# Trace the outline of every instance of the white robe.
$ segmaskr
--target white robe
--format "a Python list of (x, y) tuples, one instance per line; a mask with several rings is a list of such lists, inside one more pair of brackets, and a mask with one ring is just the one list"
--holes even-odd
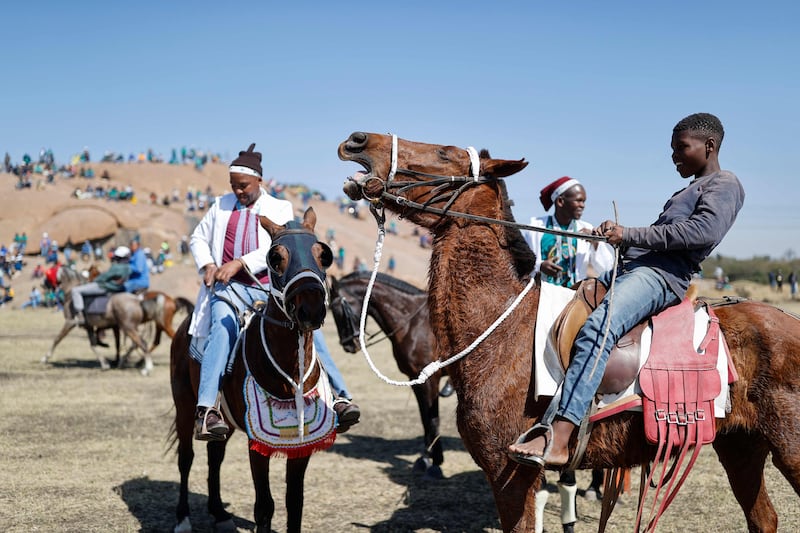
[[(237, 202), (236, 194), (229, 193), (217, 198), (191, 235), (190, 248), (199, 272), (202, 276), (204, 266), (212, 263), (221, 267), (227, 225)], [(282, 225), (292, 220), (294, 216), (292, 204), (288, 201), (274, 198), (261, 187), (261, 195), (250, 209), (255, 214), (269, 218), (272, 222)], [(207, 337), (210, 327), (210, 291), (202, 282), (189, 329), (189, 334), (197, 338)], [(271, 238), (265, 229), (259, 225), (258, 230), (259, 248), (241, 256), (251, 273), (256, 274), (267, 268), (266, 256), (271, 244)]]
[[(577, 238), (576, 257), (576, 266), (575, 281), (579, 281), (588, 277), (588, 267), (590, 263), (596, 276), (612, 268), (614, 261), (614, 252), (612, 246), (604, 242), (599, 242), (596, 251), (592, 245), (592, 241)], [(522, 230), (523, 235), (536, 256), (536, 262), (533, 273), (539, 272), (540, 266), (543, 261), (541, 250), (541, 240), (543, 233), (530, 230)], [(530, 226), (545, 228), (549, 214), (542, 217), (532, 217)], [(576, 221), (577, 230), (588, 229), (593, 229), (593, 225), (580, 219)]]

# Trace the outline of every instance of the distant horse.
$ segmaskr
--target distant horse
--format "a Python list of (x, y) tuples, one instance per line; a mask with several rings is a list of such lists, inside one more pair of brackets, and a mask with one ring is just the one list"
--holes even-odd
[[(222, 385), (224, 415), (232, 424), (228, 439), (235, 428), (245, 429), (245, 400), (243, 392), (247, 366), (258, 384), (273, 396), (284, 399), (294, 399), (297, 391), (285, 376), (289, 376), (305, 394), (314, 388), (321, 375), (318, 358), (312, 366), (313, 331), (321, 326), (326, 314), (325, 270), (331, 265), (333, 258), (330, 248), (317, 240), (313, 232), (317, 217), (310, 207), (305, 213), (302, 225), (292, 222), (286, 227), (279, 226), (262, 216), (260, 222), (272, 237), (272, 245), (268, 254), (271, 286), (266, 306), (250, 310), (253, 317), (243, 335), (241, 354), (237, 353), (231, 375), (225, 378)], [(193, 445), (195, 411), (201, 366), (189, 355), (190, 338), (188, 331), (190, 319), (186, 318), (178, 330), (171, 345), (171, 387), (176, 410), (173, 436), (178, 445), (178, 463), (180, 474), (180, 493), (176, 511), (177, 525), (174, 531), (191, 531), (188, 498), (188, 480), (194, 456)], [(254, 516), (258, 532), (269, 533), (275, 505), (269, 487), (269, 458), (251, 445), (249, 455), (256, 496)], [(224, 509), (220, 494), (220, 467), (225, 455), (226, 441), (208, 441), (208, 511), (214, 517), (216, 529), (235, 530), (231, 514)], [(304, 476), (311, 455), (287, 458), (286, 475), (286, 501), (288, 520), (287, 531), (301, 531)], [(302, 365), (299, 356), (298, 343), (303, 345)], [(300, 367), (306, 369), (305, 379), (299, 372)]]
[[(88, 313), (86, 328), (105, 329), (112, 329), (114, 333), (116, 354), (115, 366), (120, 367), (130, 354), (130, 349), (125, 357), (121, 358), (120, 341), (120, 329), (144, 353), (144, 363), (141, 371), (145, 376), (152, 371), (153, 365), (150, 354), (160, 343), (162, 331), (172, 338), (175, 332), (172, 325), (175, 314), (181, 310), (191, 315), (194, 307), (193, 303), (183, 297), (173, 298), (162, 292), (150, 291), (139, 296), (128, 293), (116, 293), (110, 296), (103, 313)], [(71, 288), (84, 282), (81, 274), (70, 268), (61, 266), (58, 271), (58, 282), (64, 293), (64, 310), (65, 322), (42, 361), (46, 364), (52, 358), (55, 348), (72, 329), (76, 327), (74, 314), (71, 307)], [(150, 321), (154, 322), (156, 328), (152, 346), (148, 348), (138, 330), (139, 326)], [(110, 365), (106, 357), (92, 346), (102, 369), (109, 369)]]
[[(371, 295), (368, 312), (392, 343), (392, 351), (399, 370), (411, 379), (416, 378), (424, 367), (435, 359), (433, 335), (430, 328), (426, 292), (403, 281), (383, 273), (378, 273)], [(370, 273), (356, 271), (338, 280), (331, 276), (330, 307), (334, 317), (341, 345), (346, 352), (355, 353), (359, 348), (359, 331), (360, 319)], [(424, 431), (425, 453), (415, 462), (414, 469), (424, 471), (427, 477), (438, 479), (443, 477), (440, 465), (444, 459), (439, 430), (438, 390), (441, 373), (437, 372), (423, 384), (412, 386), (417, 402)]]
[[(521, 171), (528, 162), (492, 159), (487, 152), (400, 140), (389, 135), (355, 132), (339, 146), (339, 158), (364, 166), (345, 186), (345, 192), (354, 200), (366, 197), (433, 233), (433, 244), (430, 267), (429, 304), (431, 324), (441, 354), (452, 355), (464, 349), (503, 313), (528, 284), (534, 258), (514, 221), (503, 178)], [(732, 411), (717, 421), (717, 434), (713, 444), (751, 531), (777, 531), (777, 516), (766, 491), (763, 471), (767, 455), (800, 496), (800, 322), (793, 316), (766, 304), (746, 301), (716, 308), (739, 379), (729, 388)], [(458, 395), (457, 424), (466, 447), (489, 481), (504, 531), (528, 531), (534, 529), (534, 495), (541, 482), (540, 469), (519, 466), (508, 458), (507, 446), (543, 415), (550, 399), (533, 400), (532, 386), (534, 327), (540, 291), (535, 285), (503, 323), (467, 356), (446, 368)], [(580, 468), (629, 467), (649, 463), (657, 449), (645, 441), (642, 414), (627, 412), (596, 422)]]

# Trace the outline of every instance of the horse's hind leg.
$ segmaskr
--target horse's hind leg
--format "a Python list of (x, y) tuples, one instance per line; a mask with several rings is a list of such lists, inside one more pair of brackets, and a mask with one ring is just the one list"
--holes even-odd
[(306, 469), (309, 462), (310, 456), (301, 458), (289, 459), (287, 462), (286, 479), (286, 496), (285, 500), (287, 511), (287, 531), (291, 533), (301, 531), (303, 506), (304, 502), (304, 478)]
[(194, 457), (193, 444), (192, 440), (193, 436), (193, 428), (192, 417), (181, 416), (178, 412), (176, 415), (176, 430), (178, 438), (178, 464), (180, 476), (180, 483), (178, 504), (176, 508), (176, 515), (177, 525), (174, 530), (174, 533), (178, 533), (191, 532), (190, 511), (188, 500), (188, 481)]
[(717, 435), (713, 445), (721, 463), (726, 471), (733, 492), (745, 515), (749, 532), (777, 532), (777, 515), (767, 493), (763, 470), (769, 450), (765, 441), (756, 434), (742, 431)]
[(223, 441), (209, 441), (207, 445), (208, 467), (208, 503), (207, 507), (209, 514), (215, 518), (215, 531), (236, 531), (236, 527), (233, 522), (232, 515), (225, 510), (221, 499), (220, 478), (221, 465), (224, 459), (228, 440)]
[(147, 376), (152, 372), (153, 367), (152, 358), (148, 349), (135, 327), (124, 327), (124, 332), (135, 344), (143, 353), (144, 363), (140, 371), (142, 375)]
[(275, 506), (270, 490), (269, 483), (269, 459), (256, 451), (250, 450), (249, 453), (251, 473), (254, 485), (255, 493), (254, 518), (257, 533), (271, 533), (271, 521), (274, 514)]

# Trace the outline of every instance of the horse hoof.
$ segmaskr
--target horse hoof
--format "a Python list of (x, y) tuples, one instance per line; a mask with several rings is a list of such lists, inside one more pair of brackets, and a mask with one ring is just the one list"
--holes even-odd
[(439, 481), (444, 479), (444, 476), (440, 466), (438, 465), (432, 465), (427, 469), (423, 478), (425, 480)]
[(43, 364), (47, 364), (49, 360), (49, 358), (46, 354), (45, 357), (44, 355), (40, 361)]
[(419, 457), (413, 465), (412, 470), (414, 472), (422, 473), (426, 473), (433, 464), (432, 459), (425, 457)]
[(180, 523), (175, 526), (173, 533), (191, 533), (192, 527), (190, 520), (187, 515)]
[(219, 522), (215, 523), (214, 530), (218, 533), (234, 533), (238, 531), (238, 530), (232, 518)]

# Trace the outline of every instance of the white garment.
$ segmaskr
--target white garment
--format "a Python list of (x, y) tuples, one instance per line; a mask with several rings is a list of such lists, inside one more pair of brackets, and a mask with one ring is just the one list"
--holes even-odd
[[(236, 194), (229, 193), (217, 198), (191, 235), (190, 248), (199, 272), (202, 276), (204, 266), (212, 263), (221, 267), (227, 225), (237, 202)], [(250, 209), (255, 214), (268, 217), (272, 222), (282, 225), (293, 219), (293, 206), (289, 201), (274, 198), (261, 187), (261, 195)], [(196, 337), (207, 337), (210, 327), (210, 292), (203, 282), (200, 289), (188, 333)], [(265, 229), (259, 225), (258, 230), (259, 248), (241, 256), (251, 273), (257, 274), (267, 268), (266, 256), (271, 244), (271, 238)]]
[[(614, 259), (613, 247), (606, 242), (599, 242), (596, 251), (592, 245), (592, 241), (577, 238), (576, 257), (576, 265), (575, 282), (588, 278), (588, 266), (591, 264), (597, 276), (613, 267)], [(530, 230), (522, 230), (523, 235), (536, 256), (536, 262), (533, 272), (539, 272), (541, 264), (543, 260), (541, 250), (541, 239), (544, 233)], [(549, 214), (541, 217), (532, 217), (530, 224), (532, 226), (545, 228)], [(575, 221), (578, 231), (585, 229), (591, 230), (595, 226), (580, 219)]]

